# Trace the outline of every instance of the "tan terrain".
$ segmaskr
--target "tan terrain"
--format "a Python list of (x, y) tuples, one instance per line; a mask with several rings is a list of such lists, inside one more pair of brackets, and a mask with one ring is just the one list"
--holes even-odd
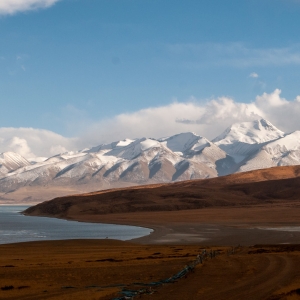
[(224, 300), (229, 299), (244, 300), (277, 299), (300, 299), (300, 245), (295, 245), (240, 247), (231, 248), (221, 247), (206, 247), (206, 251), (214, 250), (220, 253), (215, 257), (206, 259), (185, 276), (172, 283), (150, 286), (149, 284), (173, 276), (196, 259), (197, 255), (202, 252), (204, 247), (193, 245), (140, 245), (123, 242), (107, 240), (72, 240), (68, 241), (35, 242), (5, 245), (0, 245), (0, 299), (15, 300), (59, 299), (64, 300), (91, 300), (120, 298), (122, 289), (141, 291), (135, 299), (173, 299), (177, 300), (188, 299)]

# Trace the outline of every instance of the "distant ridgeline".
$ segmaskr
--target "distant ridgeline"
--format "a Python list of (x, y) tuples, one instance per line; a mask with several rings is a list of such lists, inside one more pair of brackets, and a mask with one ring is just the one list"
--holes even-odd
[[(32, 188), (43, 187), (43, 189), (56, 187), (57, 191), (66, 187), (74, 187), (74, 191), (88, 191), (144, 184), (162, 183), (194, 179), (210, 178), (234, 173), (278, 166), (300, 165), (300, 131), (286, 134), (278, 129), (265, 119), (249, 122), (237, 123), (232, 125), (216, 138), (211, 141), (194, 133), (188, 132), (160, 139), (142, 138), (133, 140), (128, 139), (87, 149), (80, 151), (63, 153), (44, 160), (37, 159), (37, 162), (29, 162), (19, 154), (8, 152), (0, 154), (0, 201), (4, 202), (10, 198), (7, 193), (16, 193), (21, 187), (29, 196)], [(35, 200), (32, 195), (30, 199)], [(58, 191), (55, 195), (59, 195)]]

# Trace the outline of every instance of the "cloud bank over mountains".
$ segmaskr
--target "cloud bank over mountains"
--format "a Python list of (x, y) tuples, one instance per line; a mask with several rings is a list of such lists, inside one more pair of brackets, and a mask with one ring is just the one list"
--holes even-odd
[(37, 156), (52, 156), (58, 153), (62, 153), (75, 146), (76, 148), (76, 139), (72, 138), (67, 138), (53, 132), (46, 130), (30, 128), (0, 128), (0, 152), (12, 151), (21, 155), (27, 158), (33, 158)]
[(122, 139), (126, 137), (133, 138), (145, 136), (157, 138), (163, 136), (167, 136), (182, 132), (191, 131), (195, 132), (209, 139), (213, 139), (225, 128), (236, 122), (249, 121), (256, 119), (265, 118), (286, 132), (290, 132), (299, 128), (300, 100), (300, 95), (294, 101), (288, 101), (280, 96), (281, 92), (278, 88), (270, 94), (265, 93), (256, 97), (255, 101), (251, 103), (246, 103), (238, 102), (231, 98), (225, 97), (209, 100), (203, 103), (192, 97), (189, 101), (183, 102), (174, 102), (165, 106), (143, 109), (135, 112), (118, 115), (111, 119), (101, 121), (89, 127), (85, 137), (92, 141), (93, 137), (106, 142)]
[(269, 94), (265, 93), (259, 96), (251, 103), (238, 102), (228, 97), (223, 97), (209, 100), (204, 103), (192, 98), (185, 102), (174, 102), (168, 105), (144, 109), (130, 113), (119, 114), (112, 118), (88, 124), (77, 136), (72, 138), (64, 137), (48, 130), (29, 128), (0, 128), (0, 152), (11, 151), (18, 153), (27, 158), (39, 156), (49, 156), (76, 149), (81, 149), (128, 138), (152, 137), (156, 138), (173, 135), (178, 133), (190, 131), (194, 132), (209, 139), (213, 139), (232, 123), (250, 121), (262, 118), (266, 119), (285, 132), (290, 132), (299, 129), (300, 101), (300, 95), (290, 102), (281, 96), (281, 91), (277, 89)]
[(47, 8), (53, 5), (59, 1), (61, 0), (1, 0), (0, 3), (0, 15), (12, 15), (21, 12), (43, 8)]

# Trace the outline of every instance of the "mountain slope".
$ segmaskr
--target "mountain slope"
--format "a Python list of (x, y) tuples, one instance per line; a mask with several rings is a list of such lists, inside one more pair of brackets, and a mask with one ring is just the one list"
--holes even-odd
[(18, 154), (13, 152), (5, 152), (0, 154), (0, 176), (3, 176), (10, 172), (26, 166), (30, 165), (30, 162), (25, 159), (25, 158)]
[(219, 136), (212, 141), (227, 153), (233, 157), (238, 162), (242, 160), (259, 149), (263, 145), (271, 141), (275, 140), (284, 136), (284, 133), (278, 129), (268, 121), (264, 119), (256, 120), (250, 122), (246, 122), (238, 123), (234, 124), (228, 128)]
[(276, 140), (268, 143), (263, 146), (248, 160), (246, 164), (240, 167), (239, 171), (241, 172), (253, 170), (257, 169), (266, 168), (277, 166), (283, 166), (298, 165), (300, 162), (300, 131), (295, 131), (294, 133), (288, 134), (283, 137)]
[[(127, 186), (173, 182), (185, 180), (211, 178), (240, 172), (277, 166), (300, 165), (300, 131), (286, 134), (264, 119), (249, 122), (245, 122), (233, 124), (220, 135), (212, 141), (191, 132), (182, 133), (158, 139), (148, 138), (126, 139), (81, 150), (62, 153), (49, 158), (31, 164), (19, 155), (12, 153), (8, 153), (0, 155), (0, 201), (5, 203), (8, 198), (11, 200), (15, 192), (21, 189), (29, 191), (24, 194), (24, 199), (32, 196), (29, 190), (40, 187), (60, 189), (58, 188), (80, 191), (88, 191)], [(40, 201), (40, 199), (29, 198), (33, 201)]]
[(211, 179), (186, 181), (169, 184), (163, 184), (151, 186), (143, 186), (132, 188), (118, 189), (57, 198), (26, 209), (25, 214), (30, 215), (50, 216), (64, 218), (74, 219), (79, 215), (83, 216), (116, 213), (155, 211), (168, 211), (194, 209), (199, 209), (209, 207), (224, 206), (228, 207), (253, 205), (267, 203), (275, 203), (279, 201), (300, 201), (300, 166), (294, 167), (285, 167), (263, 170), (258, 170), (246, 173), (237, 174)]
[[(216, 161), (226, 157), (226, 153), (210, 142), (206, 139), (190, 133), (185, 134), (160, 140), (143, 138), (134, 140), (125, 140), (80, 151), (63, 153), (50, 158), (42, 162), (20, 168), (4, 177), (0, 180), (0, 191), (6, 193), (24, 186), (38, 186), (93, 185), (98, 184), (100, 189), (102, 184), (117, 186), (119, 182), (126, 182), (130, 185), (135, 184), (166, 182), (199, 178), (205, 178), (214, 177), (218, 175), (216, 168)], [(173, 151), (178, 149), (182, 151)]]

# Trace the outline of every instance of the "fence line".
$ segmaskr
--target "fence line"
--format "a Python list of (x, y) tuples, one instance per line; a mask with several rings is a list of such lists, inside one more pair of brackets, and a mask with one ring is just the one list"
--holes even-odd
[(205, 249), (201, 251), (203, 252), (199, 254), (198, 254), (195, 260), (186, 266), (176, 274), (166, 279), (155, 282), (145, 283), (133, 283), (133, 285), (147, 287), (135, 290), (130, 290), (125, 288), (124, 287), (120, 293), (123, 296), (116, 298), (111, 299), (114, 300), (130, 300), (134, 298), (135, 296), (143, 294), (152, 294), (153, 292), (152, 287), (164, 285), (163, 284), (173, 283), (182, 278), (186, 276), (189, 272), (193, 271), (195, 267), (199, 264), (202, 264), (205, 260), (210, 258), (211, 259), (215, 257), (219, 254), (220, 254), (219, 251), (215, 250), (210, 250), (209, 252)]

